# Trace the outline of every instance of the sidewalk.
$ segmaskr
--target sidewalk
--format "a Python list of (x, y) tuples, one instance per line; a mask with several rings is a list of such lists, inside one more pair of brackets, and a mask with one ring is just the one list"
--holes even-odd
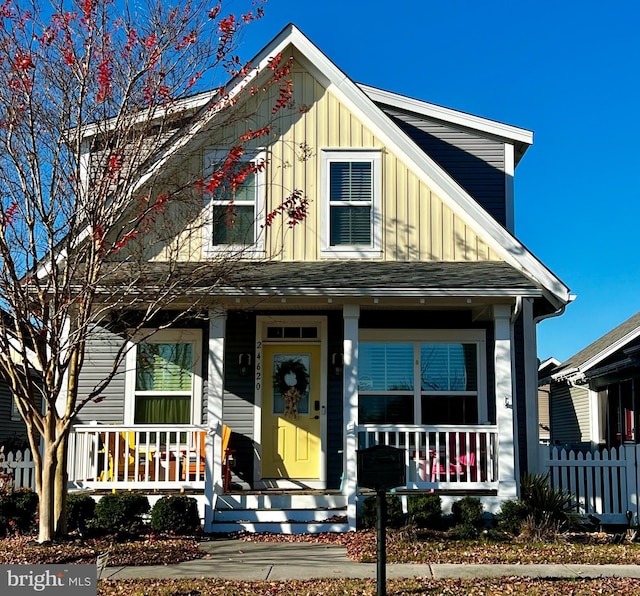
[[(102, 575), (102, 579), (148, 578), (212, 577), (247, 581), (326, 578), (376, 578), (376, 563), (366, 564), (353, 562), (346, 555), (346, 548), (333, 545), (302, 543), (245, 542), (236, 540), (204, 541), (201, 546), (208, 554), (207, 558), (169, 565), (133, 567), (108, 567)], [(619, 577), (640, 578), (640, 565), (486, 565), (416, 564), (388, 564), (386, 570), (387, 578), (425, 577), (438, 579), (451, 578), (470, 578), (512, 576), (524, 576), (542, 578), (580, 578)]]

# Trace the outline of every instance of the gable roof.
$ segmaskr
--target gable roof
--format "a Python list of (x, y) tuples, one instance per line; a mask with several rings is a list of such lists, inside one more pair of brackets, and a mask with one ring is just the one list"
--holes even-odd
[[(445, 202), (452, 211), (483, 237), (484, 241), (509, 264), (529, 277), (541, 288), (553, 311), (563, 308), (570, 300), (568, 287), (537, 259), (528, 249), (500, 224), (476, 201), (441, 167), (423, 151), (377, 106), (369, 95), (376, 95), (374, 88), (358, 86), (343, 72), (293, 24), (288, 24), (251, 62), (256, 66), (253, 76), (265, 69), (270, 57), (283, 51), (291, 45), (298, 51), (297, 58), (321, 84), (354, 112), (391, 151), (396, 155)], [(504, 138), (527, 144), (532, 140), (531, 132), (474, 116), (467, 116), (466, 121), (468, 126), (499, 134)], [(452, 110), (440, 109), (441, 118), (465, 119), (463, 113)], [(427, 111), (437, 109), (433, 104), (418, 102), (418, 108)], [(386, 93), (387, 100), (392, 100), (395, 95)], [(246, 79), (237, 84), (247, 85)]]
[[(384, 96), (386, 101), (409, 102), (416, 109), (430, 114), (438, 112), (439, 118), (458, 123), (464, 121), (466, 126), (524, 145), (530, 144), (532, 136), (529, 131), (414, 100), (356, 84), (344, 73), (293, 24), (289, 24), (250, 61), (254, 68), (243, 78), (229, 82), (224, 95), (230, 103), (267, 68), (272, 57), (292, 47), (296, 50), (296, 58), (320, 83), (346, 106), (400, 159), (459, 217), (471, 228), (482, 237), (483, 241), (512, 267), (532, 280), (541, 289), (547, 305), (537, 310), (541, 315), (564, 308), (570, 299), (568, 287), (537, 259), (526, 247), (498, 222), (454, 180), (452, 176), (431, 158), (377, 106), (372, 98)], [(135, 190), (143, 186), (152, 175), (167, 166), (170, 159), (195, 138), (198, 133), (206, 128), (224, 106), (214, 109), (207, 103), (197, 113), (192, 125), (186, 127), (168, 143), (141, 178)]]
[(623, 348), (640, 336), (640, 311), (562, 363), (552, 376), (554, 380), (567, 380), (576, 381), (584, 379), (586, 374), (604, 360)]

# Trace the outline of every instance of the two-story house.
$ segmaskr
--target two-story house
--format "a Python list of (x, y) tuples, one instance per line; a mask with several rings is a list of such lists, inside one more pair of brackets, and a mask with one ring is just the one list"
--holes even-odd
[[(354, 528), (358, 496), (356, 451), (379, 443), (403, 448), (407, 490), (434, 490), (444, 495), (477, 494), (492, 511), (517, 494), (519, 474), (535, 468), (538, 457), (536, 322), (568, 304), (569, 290), (514, 237), (514, 171), (533, 139), (532, 132), (353, 82), (294, 26), (290, 24), (254, 58), (255, 76), (268, 67), (270, 56), (292, 57), (293, 102), (301, 108), (282, 118), (268, 139), (258, 139), (249, 159), (266, 159), (266, 167), (248, 178), (235, 200), (236, 226), (224, 224), (225, 205), (210, 196), (202, 199), (202, 223), (192, 235), (182, 266), (194, 268), (207, 286), (206, 263), (232, 247), (242, 251), (243, 258), (216, 291), (204, 316), (158, 332), (132, 347), (121, 372), (105, 391), (106, 399), (84, 407), (72, 435), (69, 470), (71, 485), (99, 490), (123, 487), (151, 491), (155, 488), (184, 490), (201, 500), (206, 530), (339, 531)], [(292, 188), (300, 188), (309, 202), (307, 217), (291, 230), (265, 226), (265, 218)], [(209, 169), (224, 148), (224, 139), (212, 134), (186, 145), (174, 158), (184, 170)], [(89, 389), (113, 359), (107, 328), (91, 342), (82, 380)], [(153, 264), (162, 268), (161, 251)]]

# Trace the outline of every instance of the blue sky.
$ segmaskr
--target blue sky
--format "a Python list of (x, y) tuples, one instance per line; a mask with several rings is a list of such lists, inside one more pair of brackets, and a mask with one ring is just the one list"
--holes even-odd
[[(265, 19), (248, 27), (241, 52), (248, 59), (290, 22), (294, 23), (353, 80), (535, 131), (534, 143), (516, 170), (516, 236), (578, 296), (562, 316), (547, 320), (538, 325), (539, 357), (566, 359), (639, 310), (640, 270), (637, 257), (640, 214), (640, 190), (636, 176), (640, 154), (636, 140), (640, 135), (640, 35), (640, 2), (636, 0), (593, 1), (559, 0), (514, 1), (474, 0), (408, 1), (353, 0), (306, 2), (267, 0)], [(246, 7), (244, 0), (233, 0), (233, 11)]]

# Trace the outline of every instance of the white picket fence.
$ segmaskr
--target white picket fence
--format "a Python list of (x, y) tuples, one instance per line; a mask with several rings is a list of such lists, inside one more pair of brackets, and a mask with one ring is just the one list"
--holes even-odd
[(580, 514), (596, 516), (603, 524), (624, 524), (628, 523), (627, 512), (631, 514), (635, 523), (640, 522), (639, 499), (640, 484), (638, 478), (639, 446), (629, 445), (616, 448), (586, 452), (564, 449), (543, 447), (545, 456), (542, 463), (545, 471), (549, 473), (550, 484), (555, 488), (561, 489), (572, 494)]
[(10, 483), (14, 490), (21, 488), (29, 488), (35, 491), (35, 484), (34, 463), (29, 449), (25, 449), (23, 452), (19, 451), (5, 453), (0, 451), (0, 484)]

